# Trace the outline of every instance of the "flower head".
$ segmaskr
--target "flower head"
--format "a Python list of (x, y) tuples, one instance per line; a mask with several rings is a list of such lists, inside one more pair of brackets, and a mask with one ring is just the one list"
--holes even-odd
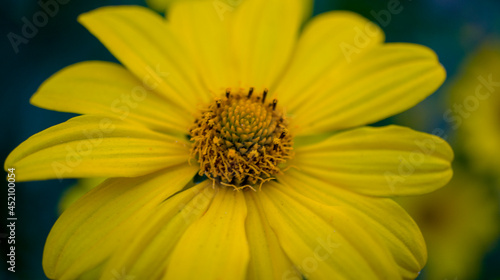
[(277, 107), (277, 98), (266, 104), (267, 88), (261, 96), (253, 96), (254, 88), (250, 88), (248, 92), (232, 92), (228, 88), (224, 100), (218, 99), (203, 112), (200, 118), (195, 120), (195, 124), (190, 132), (192, 142), (192, 156), (197, 158), (200, 166), (200, 175), (205, 175), (216, 183), (241, 189), (247, 187), (252, 188), (256, 185), (261, 185), (265, 182), (273, 179), (273, 175), (282, 173), (279, 167), (292, 157), (293, 141), (287, 128), (288, 124), (286, 117)]
[(83, 15), (78, 19), (123, 63), (84, 62), (66, 68), (46, 81), (32, 99), (32, 103), (43, 108), (83, 114), (33, 136), (13, 151), (6, 162), (6, 167), (15, 167), (20, 180), (97, 177), (109, 178), (75, 203), (62, 214), (48, 237), (43, 262), (47, 277), (55, 279), (70, 279), (98, 274), (109, 280), (117, 270), (141, 279), (330, 279), (415, 278), (426, 262), (425, 244), (417, 226), (401, 207), (387, 197), (425, 193), (443, 186), (452, 176), (450, 164), (454, 153), (441, 138), (398, 126), (372, 127), (364, 126), (405, 110), (431, 94), (444, 80), (445, 74), (434, 53), (425, 47), (409, 44), (383, 44), (383, 32), (364, 18), (349, 12), (331, 12), (314, 18), (301, 33), (304, 1), (248, 0), (233, 10), (221, 10), (210, 1), (180, 1), (173, 5), (165, 19), (147, 9), (138, 7), (107, 7)]

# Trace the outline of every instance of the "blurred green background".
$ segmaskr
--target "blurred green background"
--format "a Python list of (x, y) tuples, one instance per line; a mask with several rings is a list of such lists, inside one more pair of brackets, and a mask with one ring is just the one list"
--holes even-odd
[[(494, 0), (469, 1), (447, 0), (379, 0), (315, 0), (314, 15), (331, 10), (349, 10), (357, 12), (381, 26), (385, 32), (387, 42), (410, 42), (428, 46), (435, 51), (448, 74), (445, 84), (433, 95), (412, 109), (375, 125), (397, 123), (430, 133), (443, 132), (456, 151), (455, 176), (450, 185), (435, 193), (420, 197), (399, 199), (419, 224), (428, 244), (429, 262), (418, 279), (500, 279), (500, 244), (499, 240), (500, 210), (500, 87), (492, 86), (489, 97), (474, 103), (474, 90), (480, 76), (500, 83), (500, 1)], [(146, 5), (145, 1), (121, 0), (60, 1), (57, 12), (47, 17), (47, 21), (33, 36), (17, 46), (12, 46), (8, 33), (20, 34), (26, 20), (30, 21), (43, 10), (42, 6), (54, 1), (3, 0), (0, 11), (1, 42), (0, 46), (1, 62), (0, 74), (2, 135), (0, 145), (1, 158), (5, 159), (9, 152), (30, 136), (46, 128), (66, 120), (73, 115), (39, 109), (29, 104), (29, 99), (43, 81), (62, 68), (80, 61), (93, 60), (117, 61), (89, 32), (76, 22), (77, 15), (101, 6), (116, 5)], [(8, 272), (5, 257), (7, 253), (6, 230), (7, 183), (2, 183), (0, 219), (0, 279), (45, 279), (41, 264), (44, 242), (58, 214), (58, 202), (63, 192), (74, 184), (75, 180), (18, 183), (16, 189), (16, 215), (18, 219), (16, 230), (16, 273)], [(399, 3), (397, 13), (391, 13), (389, 6)], [(456, 104), (464, 106), (461, 113)]]

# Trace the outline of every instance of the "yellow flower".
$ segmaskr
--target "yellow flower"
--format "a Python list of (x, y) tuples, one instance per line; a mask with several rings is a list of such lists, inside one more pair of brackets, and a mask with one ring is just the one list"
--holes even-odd
[(477, 279), (481, 263), (485, 253), (491, 249), (500, 232), (500, 227), (498, 221), (498, 214), (499, 206), (498, 195), (491, 191), (486, 184), (466, 170), (455, 168), (455, 176), (447, 186), (434, 193), (419, 197), (407, 197), (397, 199), (415, 220), (421, 229), (427, 244), (429, 253), (429, 259), (425, 273), (425, 279)]
[(180, 1), (170, 9), (166, 20), (143, 7), (106, 7), (82, 15), (79, 19), (125, 66), (107, 62), (83, 62), (64, 69), (45, 82), (30, 101), (43, 108), (84, 114), (33, 136), (13, 151), (4, 166), (16, 168), (19, 181), (77, 177), (110, 177), (63, 212), (47, 239), (43, 262), (47, 277), (55, 279), (73, 279), (99, 274), (105, 279), (133, 277), (137, 279), (296, 279), (383, 279), (415, 278), (426, 262), (425, 244), (417, 226), (404, 210), (389, 197), (430, 192), (446, 184), (452, 176), (450, 162), (453, 156), (451, 148), (440, 138), (399, 126), (371, 127), (364, 126), (410, 108), (433, 92), (444, 81), (445, 73), (432, 50), (413, 44), (383, 44), (383, 32), (364, 18), (349, 12), (333, 12), (318, 16), (299, 32), (303, 19), (303, 1), (246, 0), (235, 10), (222, 13), (209, 1)]
[(450, 109), (444, 113), (445, 118), (457, 132), (457, 144), (465, 153), (475, 169), (482, 172), (488, 171), (495, 175), (500, 174), (500, 91), (500, 41), (493, 40), (483, 44), (479, 50), (468, 59), (461, 72), (456, 78), (451, 90)]

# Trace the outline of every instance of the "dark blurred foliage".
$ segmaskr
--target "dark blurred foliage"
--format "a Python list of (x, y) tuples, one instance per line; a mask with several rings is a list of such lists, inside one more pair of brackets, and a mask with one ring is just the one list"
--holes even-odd
[[(0, 44), (1, 66), (0, 71), (2, 136), (0, 140), (0, 158), (5, 159), (9, 152), (30, 136), (44, 129), (67, 120), (73, 115), (39, 109), (29, 104), (29, 99), (43, 81), (62, 68), (80, 61), (93, 60), (116, 61), (110, 53), (87, 31), (76, 21), (77, 15), (101, 6), (131, 4), (146, 6), (144, 1), (124, 0), (94, 0), (86, 1), (66, 0), (67, 4), (59, 5), (59, 11), (46, 22), (26, 44), (20, 44), (17, 54), (8, 39), (9, 32), (21, 34), (24, 18), (32, 21), (34, 15), (42, 9), (38, 1), (18, 0), (2, 0), (0, 12)], [(399, 13), (387, 16), (390, 0), (316, 0), (314, 15), (330, 10), (350, 10), (359, 13), (382, 26), (388, 42), (408, 42), (422, 44), (435, 50), (450, 77), (454, 75), (465, 56), (472, 51), (485, 39), (495, 35), (500, 37), (500, 1), (492, 0), (471, 1), (459, 0), (399, 0)], [(44, 243), (51, 227), (57, 218), (57, 204), (61, 193), (75, 181), (69, 180), (60, 181), (53, 180), (41, 182), (18, 183), (16, 189), (16, 273), (7, 272), (5, 258), (7, 253), (6, 234), (6, 183), (2, 183), (0, 219), (0, 279), (45, 279), (41, 262)], [(413, 128), (430, 133), (436, 127), (446, 128), (442, 115), (445, 100), (440, 91), (414, 108), (381, 124), (393, 122), (410, 123)], [(499, 279), (500, 244), (485, 257), (481, 279)], [(406, 121), (416, 118), (420, 121)], [(43, 4), (49, 1), (41, 0)]]

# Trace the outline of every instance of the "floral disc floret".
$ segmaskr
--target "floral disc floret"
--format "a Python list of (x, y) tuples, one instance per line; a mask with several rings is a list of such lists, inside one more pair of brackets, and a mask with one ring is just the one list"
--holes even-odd
[(222, 185), (232, 186), (238, 189), (260, 187), (262, 183), (273, 179), (275, 175), (281, 173), (286, 163), (293, 155), (293, 138), (288, 129), (288, 122), (282, 110), (277, 107), (277, 98), (266, 104), (267, 89), (260, 95), (253, 95), (255, 89), (251, 88), (247, 91), (240, 90), (236, 92), (227, 89), (224, 98), (218, 98), (206, 109), (201, 111), (200, 115), (190, 132), (191, 140), (193, 144), (191, 152), (192, 158), (196, 158), (200, 166), (200, 175), (204, 175)]

